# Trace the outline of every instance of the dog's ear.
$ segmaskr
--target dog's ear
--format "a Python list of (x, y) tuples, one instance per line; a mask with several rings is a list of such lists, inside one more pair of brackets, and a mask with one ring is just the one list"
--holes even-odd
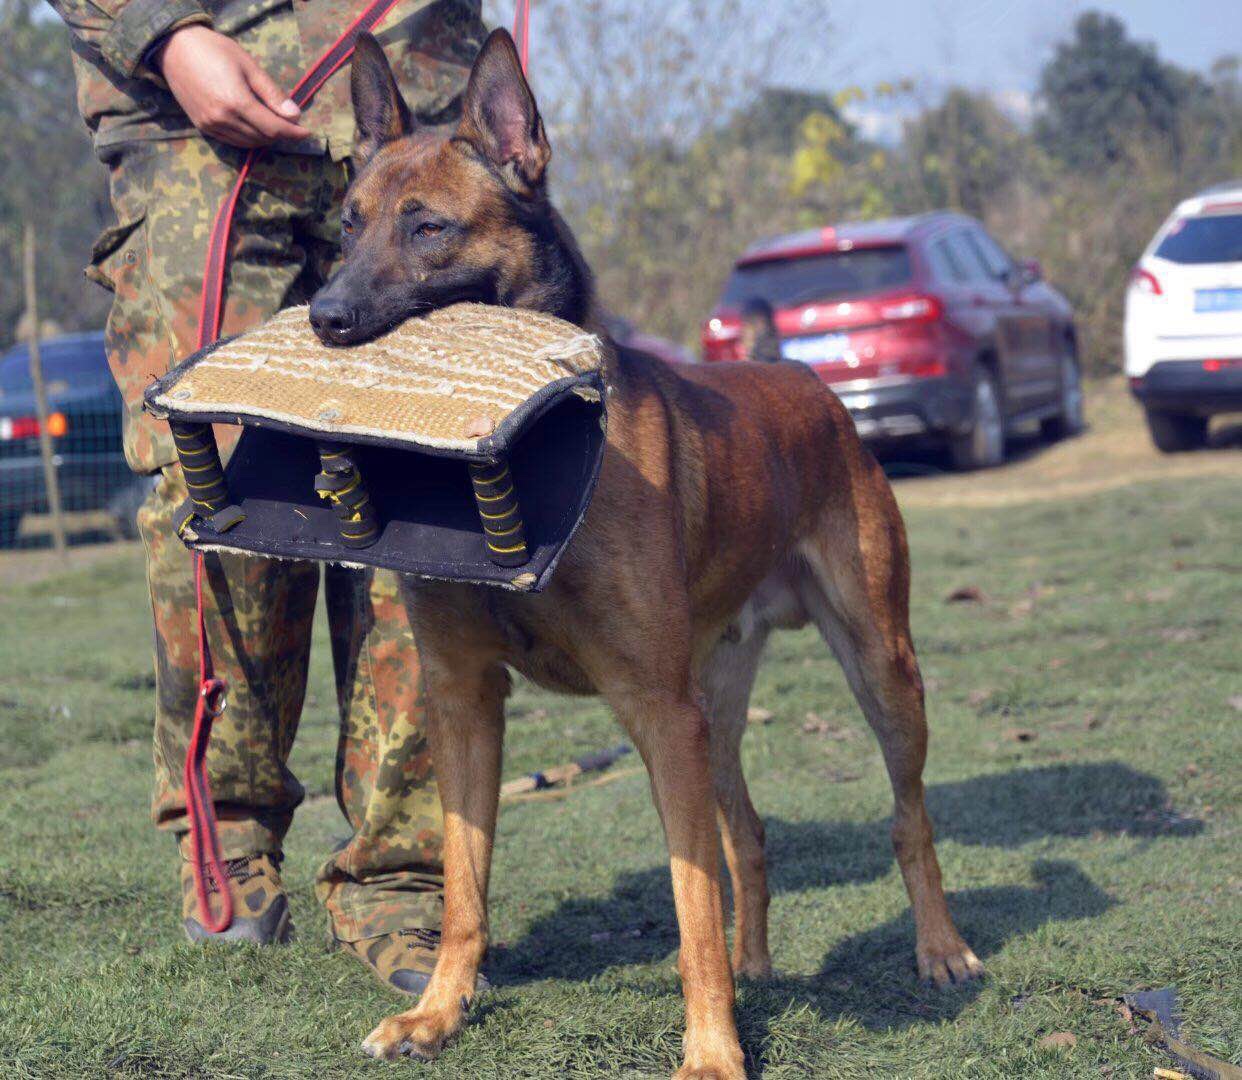
[(467, 141), (498, 169), (508, 186), (521, 197), (531, 198), (539, 191), (551, 154), (551, 150), (535, 100), (523, 73), (515, 44), (507, 31), (498, 28), (489, 36), (475, 61), (469, 80), (457, 136)]
[(354, 161), (360, 170), (381, 146), (410, 133), (413, 129), (412, 117), (396, 83), (383, 49), (373, 35), (364, 32), (356, 40), (351, 66), (351, 94), (355, 120)]

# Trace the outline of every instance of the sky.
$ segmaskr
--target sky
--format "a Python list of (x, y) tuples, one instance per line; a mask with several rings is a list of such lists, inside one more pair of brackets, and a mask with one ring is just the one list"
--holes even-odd
[[(1030, 117), (1039, 71), (1058, 41), (1066, 38), (1078, 13), (1095, 8), (1120, 16), (1134, 39), (1155, 42), (1162, 57), (1186, 67), (1206, 71), (1215, 59), (1229, 53), (1242, 54), (1242, 0), (821, 0), (827, 15), (824, 25), (830, 61), (818, 71), (796, 70), (776, 75), (776, 83), (831, 92), (849, 86), (868, 87), (909, 78), (917, 85), (917, 98), (878, 109), (873, 102), (846, 110), (863, 135), (885, 141), (900, 137), (902, 117), (936, 100), (947, 86), (960, 85), (990, 93), (1016, 120)], [(514, 0), (484, 0), (484, 12), (492, 21), (508, 25)], [(534, 0), (534, 46), (539, 47), (539, 0)], [(780, 0), (743, 0), (758, 7)], [(624, 6), (628, 0), (608, 0)]]
[[(1030, 111), (1030, 97), (1037, 85), (1039, 71), (1057, 41), (1066, 37), (1075, 17), (1084, 10), (1100, 9), (1121, 17), (1133, 38), (1155, 42), (1162, 56), (1180, 65), (1206, 71), (1217, 57), (1230, 52), (1242, 53), (1242, 0), (951, 0), (829, 0), (833, 61), (824, 75), (821, 88), (831, 89), (846, 85), (870, 86), (890, 79), (911, 78), (931, 97), (949, 83), (992, 92), (1018, 116)], [(872, 116), (873, 135), (883, 137), (883, 116)]]

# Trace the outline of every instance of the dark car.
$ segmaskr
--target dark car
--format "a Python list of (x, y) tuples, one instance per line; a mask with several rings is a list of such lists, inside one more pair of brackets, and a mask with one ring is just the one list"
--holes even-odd
[[(48, 401), (48, 422), (64, 511), (108, 510), (122, 535), (134, 535), (133, 513), (151, 481), (135, 477), (126, 464), (122, 447), (122, 400), (107, 365), (102, 333), (95, 332), (51, 338), (41, 343), (40, 352)], [(28, 348), (22, 345), (0, 356), (0, 545), (13, 543), (25, 514), (49, 511), (40, 450), (38, 415), (30, 373)]]
[(685, 347), (660, 336), (641, 331), (627, 318), (605, 311), (601, 317), (604, 329), (616, 344), (625, 348), (641, 352), (672, 364), (696, 362), (694, 355)]
[(1074, 433), (1082, 428), (1082, 398), (1073, 315), (1068, 301), (1043, 280), (1037, 263), (1015, 263), (977, 221), (957, 213), (939, 212), (913, 217), (829, 227), (772, 239), (753, 246), (739, 259), (701, 336), (705, 361), (741, 360), (741, 314), (761, 300), (772, 309), (783, 358), (808, 364), (851, 411), (861, 436), (873, 441), (928, 436), (946, 443), (958, 468), (981, 468), (1003, 461), (1006, 433), (1018, 423), (1038, 421), (1050, 439)]

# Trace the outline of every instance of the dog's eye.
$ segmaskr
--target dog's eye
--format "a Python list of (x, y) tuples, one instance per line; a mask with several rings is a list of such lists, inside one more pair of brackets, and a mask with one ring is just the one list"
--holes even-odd
[(416, 235), (427, 237), (436, 235), (444, 231), (444, 226), (435, 222), (427, 221), (418, 225), (415, 231)]
[(352, 235), (355, 230), (355, 226), (352, 220), (346, 218), (342, 220), (342, 230), (347, 235)]

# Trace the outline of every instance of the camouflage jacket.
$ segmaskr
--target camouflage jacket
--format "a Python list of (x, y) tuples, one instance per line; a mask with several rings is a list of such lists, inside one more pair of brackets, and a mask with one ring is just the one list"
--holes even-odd
[[(192, 136), (194, 129), (161, 78), (143, 64), (153, 45), (173, 30), (192, 23), (206, 24), (240, 42), (278, 84), (289, 90), (364, 9), (366, 1), (332, 2), (325, 0), (49, 0), (70, 29), (80, 111), (92, 133), (97, 154), (106, 161), (128, 143)], [(404, 0), (375, 29), (417, 117), (425, 123), (445, 122), (456, 114), (469, 66), (484, 39), (479, 0)], [(284, 152), (330, 153), (335, 161), (350, 155), (353, 125), (347, 69), (328, 79), (301, 122), (316, 134), (314, 138), (277, 146)]]

